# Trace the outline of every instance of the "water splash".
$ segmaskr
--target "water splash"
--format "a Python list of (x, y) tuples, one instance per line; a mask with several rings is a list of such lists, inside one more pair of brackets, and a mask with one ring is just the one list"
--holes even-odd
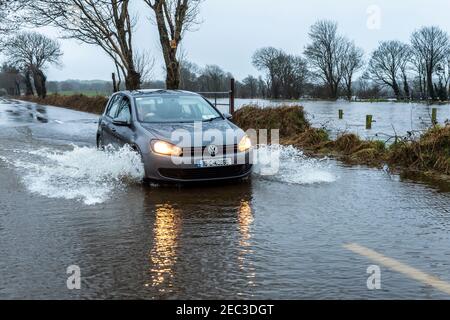
[(127, 184), (140, 182), (144, 175), (144, 169), (139, 155), (128, 147), (115, 151), (110, 150), (103, 152), (91, 147), (83, 147), (73, 146), (73, 150), (67, 151), (58, 151), (46, 148), (27, 152), (28, 156), (17, 160), (8, 160), (23, 174), (22, 181), (29, 191), (35, 193), (52, 198), (74, 199), (82, 201), (88, 205), (92, 205), (105, 202), (114, 190), (126, 187)]
[(337, 178), (332, 169), (327, 159), (317, 159), (306, 157), (302, 151), (292, 146), (285, 146), (275, 145), (269, 146), (265, 145), (259, 147), (254, 154), (254, 175), (266, 180), (270, 180), (292, 184), (303, 184), (330, 183), (336, 181)]
[[(13, 157), (0, 157), (1, 162), (14, 167), (19, 171), (23, 183), (29, 191), (51, 198), (73, 199), (81, 201), (88, 205), (103, 203), (109, 199), (114, 190), (126, 188), (128, 184), (140, 183), (144, 176), (144, 169), (139, 155), (127, 147), (117, 150), (100, 151), (91, 147), (81, 147), (73, 145), (72, 150), (62, 151), (49, 148), (43, 148), (31, 151), (17, 150), (12, 150)], [(254, 176), (259, 179), (291, 184), (299, 184), (306, 185), (320, 183), (331, 183), (337, 179), (327, 159), (313, 159), (305, 156), (303, 152), (291, 146), (260, 146), (255, 153)]]

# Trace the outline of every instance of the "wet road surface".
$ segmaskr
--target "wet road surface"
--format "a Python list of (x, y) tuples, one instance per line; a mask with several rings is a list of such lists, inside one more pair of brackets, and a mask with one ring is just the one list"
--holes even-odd
[[(251, 180), (237, 184), (179, 187), (146, 186), (140, 182), (141, 168), (134, 155), (125, 149), (108, 155), (94, 149), (97, 116), (53, 107), (43, 107), (3, 100), (0, 106), (0, 298), (55, 298), (59, 299), (140, 298), (146, 299), (201, 298), (339, 299), (450, 298), (443, 289), (404, 273), (353, 248), (357, 245), (369, 249), (450, 283), (450, 196), (448, 184), (433, 185), (404, 179), (386, 172), (362, 167), (347, 167), (330, 160), (314, 160), (306, 158), (299, 151), (286, 147), (281, 150), (279, 172), (272, 176), (262, 176), (257, 165)], [(66, 268), (76, 264), (81, 268), (82, 290), (68, 290)], [(381, 270), (381, 290), (367, 289), (367, 267), (377, 264)]]

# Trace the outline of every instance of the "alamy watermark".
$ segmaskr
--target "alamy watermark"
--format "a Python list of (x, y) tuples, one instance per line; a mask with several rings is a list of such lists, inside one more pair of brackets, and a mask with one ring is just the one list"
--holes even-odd
[(382, 25), (382, 10), (380, 6), (378, 5), (372, 5), (368, 7), (366, 11), (367, 15), (367, 20), (366, 25), (369, 30), (380, 30)]
[(367, 272), (370, 276), (368, 278), (366, 283), (369, 290), (380, 290), (381, 288), (381, 270), (379, 266), (377, 265), (372, 265), (367, 268)]
[(69, 265), (71, 266), (67, 267), (66, 272), (69, 276), (67, 279), (66, 284), (68, 289), (71, 290), (80, 290), (81, 288), (81, 270), (79, 266), (75, 265)]
[[(236, 131), (232, 129), (221, 130), (217, 129), (208, 129), (204, 130), (204, 126), (202, 122), (194, 122), (193, 131), (183, 129), (179, 129), (172, 131), (170, 140), (176, 148), (168, 151), (177, 151), (171, 155), (171, 162), (176, 165), (196, 164), (196, 161), (206, 159), (220, 159), (229, 160), (230, 164), (240, 165), (245, 164), (257, 164), (265, 169), (260, 174), (267, 175), (273, 175), (279, 172), (280, 164), (280, 152), (279, 129), (261, 129), (257, 130), (253, 129), (249, 129), (242, 135), (236, 135)], [(263, 152), (259, 152), (259, 148), (263, 148)], [(200, 148), (197, 146), (204, 146), (206, 143), (206, 147)], [(167, 148), (163, 144), (162, 148)]]

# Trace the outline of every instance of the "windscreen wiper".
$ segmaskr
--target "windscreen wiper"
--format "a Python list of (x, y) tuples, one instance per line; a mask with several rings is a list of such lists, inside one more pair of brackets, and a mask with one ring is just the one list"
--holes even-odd
[(209, 119), (203, 120), (203, 122), (210, 122), (217, 119), (224, 119), (220, 116), (216, 116), (218, 117), (214, 117)]

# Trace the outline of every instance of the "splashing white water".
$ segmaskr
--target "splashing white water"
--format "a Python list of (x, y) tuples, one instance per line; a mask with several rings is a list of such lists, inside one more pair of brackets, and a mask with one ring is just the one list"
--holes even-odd
[[(53, 149), (45, 148), (33, 151), (11, 150), (14, 157), (8, 157), (1, 156), (0, 160), (14, 167), (19, 170), (24, 184), (30, 192), (53, 198), (74, 199), (82, 201), (88, 205), (102, 203), (108, 200), (114, 190), (125, 188), (129, 183), (139, 183), (144, 175), (144, 169), (139, 155), (127, 147), (121, 149), (117, 151), (110, 150), (103, 152), (91, 147), (79, 147), (74, 145), (71, 151), (58, 151)], [(308, 158), (299, 150), (291, 146), (260, 146), (255, 153), (254, 175), (265, 180), (275, 181), (292, 184), (303, 184), (330, 183), (335, 181), (336, 177), (328, 161)]]
[(117, 151), (100, 151), (94, 148), (73, 146), (73, 150), (61, 152), (49, 149), (43, 149), (27, 152), (32, 156), (25, 160), (15, 160), (9, 161), (24, 174), (22, 180), (29, 191), (53, 198), (75, 199), (83, 201), (86, 205), (91, 205), (104, 202), (108, 199), (113, 190), (124, 187), (127, 183), (140, 182), (144, 175), (144, 171), (140, 156), (129, 148), (125, 147)]
[(254, 154), (254, 174), (264, 179), (294, 184), (303, 184), (330, 183), (336, 181), (337, 178), (330, 167), (329, 162), (325, 159), (315, 159), (306, 157), (302, 151), (292, 146), (285, 146), (275, 145), (269, 146), (265, 145), (259, 147)]

